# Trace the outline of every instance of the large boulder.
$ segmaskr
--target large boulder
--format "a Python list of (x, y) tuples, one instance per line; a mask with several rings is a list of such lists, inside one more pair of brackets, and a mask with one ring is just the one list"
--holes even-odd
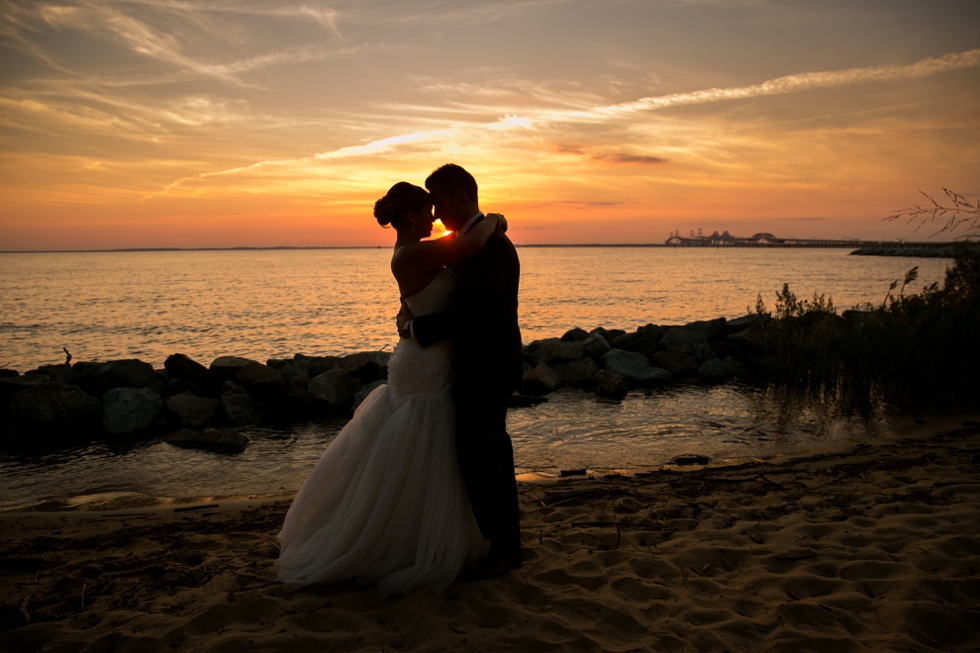
[(97, 430), (101, 413), (101, 406), (98, 399), (86, 393), (77, 386), (52, 382), (38, 384), (13, 395), (10, 400), (10, 408), (13, 434), (27, 436), (48, 436), (68, 440), (85, 439)]
[(165, 420), (163, 415), (164, 401), (159, 395), (147, 388), (117, 388), (107, 391), (103, 397), (103, 431), (109, 435), (145, 435), (162, 429), (165, 425)]
[(621, 335), (608, 342), (611, 348), (638, 353), (644, 353), (648, 351), (654, 352), (658, 350), (660, 342), (664, 335), (664, 330), (660, 327), (652, 324), (648, 324), (640, 327), (634, 332)]
[(244, 387), (254, 394), (261, 396), (273, 396), (282, 394), (285, 389), (285, 380), (283, 371), (277, 370), (257, 362), (249, 362), (238, 370), (234, 379), (235, 383)]
[(747, 372), (747, 367), (732, 357), (730, 356), (723, 359), (714, 359), (704, 362), (699, 369), (698, 373), (701, 378), (707, 381), (722, 381), (734, 376), (744, 376)]
[(620, 375), (628, 387), (634, 387), (667, 382), (671, 380), (671, 373), (662, 368), (652, 367), (648, 359), (643, 354), (616, 349), (612, 349), (601, 358), (605, 368)]
[(603, 327), (597, 327), (588, 333), (590, 333), (590, 335), (597, 334), (603, 337), (604, 340), (608, 343), (618, 337), (627, 333), (625, 330), (619, 329), (607, 329)]
[(559, 385), (559, 378), (548, 365), (548, 364), (542, 361), (525, 374), (521, 391), (523, 395), (542, 396), (550, 393), (557, 389)]
[(311, 358), (298, 354), (293, 359), (285, 361), (283, 365), (275, 368), (282, 370), (283, 375), (286, 385), (290, 386), (306, 388), (310, 379)]
[(754, 324), (746, 328), (731, 334), (727, 336), (725, 342), (736, 346), (741, 353), (747, 356), (761, 356), (765, 355), (765, 333), (763, 327), (758, 324)]
[(556, 364), (552, 368), (555, 373), (558, 377), (562, 385), (570, 387), (587, 388), (593, 387), (598, 382), (597, 375), (599, 369), (595, 362), (590, 358), (584, 358), (577, 361)]
[(230, 381), (225, 381), (220, 401), (224, 412), (230, 421), (236, 424), (251, 424), (259, 421), (260, 417), (256, 401), (243, 386), (237, 385)]
[(50, 382), (50, 376), (46, 375), (16, 376), (12, 376), (0, 377), (0, 409), (4, 409), (9, 406), (10, 399), (18, 393)]
[(169, 356), (166, 360), (164, 364), (165, 369), (170, 373), (172, 378), (182, 379), (202, 388), (206, 386), (208, 374), (208, 368), (184, 354), (176, 353)]
[(619, 400), (626, 396), (627, 392), (626, 386), (621, 376), (615, 372), (608, 370), (600, 370), (597, 374), (597, 380), (596, 393), (600, 396), (606, 398)]
[(708, 336), (698, 331), (688, 330), (682, 327), (674, 327), (667, 330), (660, 343), (664, 349), (678, 351), (692, 357), (700, 363), (716, 357), (708, 342)]
[(376, 380), (360, 388), (355, 394), (352, 406), (352, 410), (356, 410), (371, 393), (377, 388), (387, 383), (383, 380)]
[(311, 379), (333, 369), (337, 369), (343, 364), (343, 357), (331, 356), (320, 356), (306, 357), (301, 354), (294, 355), (294, 361), (298, 358), (308, 358), (308, 376)]
[(705, 321), (698, 321), (686, 324), (682, 328), (687, 331), (693, 331), (704, 334), (708, 340), (723, 340), (729, 333), (726, 318), (722, 317), (713, 320)]
[(677, 351), (668, 350), (655, 353), (652, 357), (651, 361), (654, 365), (669, 371), (674, 379), (681, 380), (695, 378), (698, 376), (699, 365), (695, 359), (688, 355)]
[(21, 376), (17, 370), (10, 369), (3, 367), (5, 368), (0, 368), (0, 378), (9, 378)]
[(361, 387), (361, 382), (342, 369), (334, 369), (319, 375), (310, 380), (308, 387), (308, 393), (319, 407), (326, 407), (338, 412), (346, 412), (351, 408), (356, 394)]
[(53, 365), (44, 365), (34, 370), (30, 370), (24, 373), (25, 376), (36, 376), (40, 375), (48, 377), (50, 381), (66, 384), (74, 384), (74, 382), (81, 373), (69, 364), (55, 364)]
[(757, 314), (749, 314), (742, 317), (727, 321), (726, 324), (727, 329), (732, 333), (744, 330), (757, 323), (759, 318)]
[(372, 351), (374, 352), (359, 352), (343, 357), (338, 367), (365, 384), (380, 379), (387, 379), (387, 364), (391, 354), (387, 352)]
[(211, 429), (203, 431), (198, 431), (187, 429), (180, 429), (168, 435), (164, 440), (169, 444), (185, 448), (202, 449), (225, 453), (241, 453), (246, 448), (250, 441), (248, 437), (234, 429)]
[(208, 370), (205, 388), (210, 395), (219, 396), (223, 387), (225, 381), (234, 380), (240, 370), (250, 363), (254, 363), (258, 364), (258, 362), (248, 358), (233, 356), (222, 356), (215, 359), (211, 364)]
[(168, 397), (174, 395), (182, 393), (189, 392), (196, 395), (203, 396), (205, 392), (204, 388), (187, 380), (181, 378), (173, 377), (168, 382), (164, 392), (164, 397)]
[(202, 429), (216, 421), (221, 414), (223, 404), (218, 400), (194, 395), (190, 393), (182, 393), (168, 397), (165, 401), (165, 407), (177, 425), (182, 428), (197, 429)]
[(97, 367), (89, 367), (76, 377), (74, 383), (93, 396), (101, 397), (109, 390), (115, 388), (148, 388), (161, 395), (165, 392), (165, 385), (155, 374), (151, 364), (136, 359), (125, 359), (107, 362)]
[(560, 339), (563, 342), (576, 342), (584, 340), (588, 337), (589, 333), (580, 328), (576, 327), (563, 334)]
[(524, 360), (533, 366), (543, 362), (551, 364), (576, 360), (583, 357), (583, 341), (562, 341), (558, 338), (550, 338), (541, 340), (533, 341), (524, 347)]
[(603, 355), (611, 349), (611, 348), (604, 336), (599, 333), (591, 333), (582, 342), (583, 356), (588, 357), (596, 362), (600, 362)]

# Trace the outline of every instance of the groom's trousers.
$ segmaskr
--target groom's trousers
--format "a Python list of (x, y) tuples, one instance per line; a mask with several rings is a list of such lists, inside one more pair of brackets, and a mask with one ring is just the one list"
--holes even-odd
[(457, 396), (456, 446), (462, 474), (475, 515), (482, 534), (492, 543), (491, 556), (510, 557), (520, 551), (520, 519), (512, 442), (506, 431), (506, 416), (509, 394), (493, 393), (478, 393), (470, 398)]

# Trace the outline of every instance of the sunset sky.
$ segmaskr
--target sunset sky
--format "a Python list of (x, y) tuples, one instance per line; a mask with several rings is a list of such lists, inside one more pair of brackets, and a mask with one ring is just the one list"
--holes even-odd
[(0, 0), (0, 250), (174, 247), (389, 245), (394, 237), (371, 219), (371, 204), (399, 179), (419, 184), (438, 165), (451, 161), (470, 169), (480, 184), (482, 208), (507, 214), (516, 243), (663, 243), (671, 230), (728, 230), (739, 236), (767, 230), (781, 236), (925, 239), (931, 232), (881, 220), (891, 212), (948, 187), (974, 200), (980, 193), (980, 2), (942, 1), (604, 0), (467, 1), (163, 0), (50, 2)]

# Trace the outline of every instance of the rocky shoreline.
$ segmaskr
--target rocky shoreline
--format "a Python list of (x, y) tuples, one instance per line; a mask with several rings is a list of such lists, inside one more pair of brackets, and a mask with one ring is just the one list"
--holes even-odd
[[(389, 352), (374, 351), (340, 356), (309, 356), (298, 353), (289, 359), (269, 359), (265, 363), (237, 356), (219, 356), (208, 367), (179, 352), (168, 357), (162, 370), (138, 359), (44, 365), (24, 373), (0, 368), (0, 444), (13, 449), (86, 442), (94, 438), (130, 440), (163, 437), (173, 445), (231, 452), (243, 451), (249, 439), (237, 429), (250, 424), (280, 425), (297, 422), (348, 417), (368, 394), (386, 381)], [(764, 354), (761, 329), (754, 314), (734, 320), (719, 319), (669, 327), (648, 324), (630, 332), (599, 327), (589, 332), (576, 327), (562, 336), (529, 342), (524, 348), (525, 376), (522, 390), (514, 395), (510, 404), (516, 408), (546, 401), (546, 395), (562, 387), (584, 388), (610, 400), (620, 400), (632, 389), (692, 380), (711, 383), (762, 373), (776, 362)]]

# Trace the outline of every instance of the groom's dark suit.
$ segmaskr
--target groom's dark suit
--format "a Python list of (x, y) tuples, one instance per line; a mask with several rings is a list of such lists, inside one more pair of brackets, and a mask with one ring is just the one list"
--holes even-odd
[(506, 430), (506, 412), (510, 395), (521, 386), (523, 375), (522, 341), (517, 317), (520, 264), (516, 249), (504, 232), (498, 229), (491, 236), (481, 252), (455, 265), (457, 288), (451, 311), (415, 318), (411, 326), (416, 338), (423, 347), (452, 337), (455, 364), (453, 393), (457, 407), (456, 440), (458, 457), (469, 497), (483, 536), (492, 542), (492, 554), (504, 557), (516, 554), (520, 548), (519, 514), (512, 445)]

